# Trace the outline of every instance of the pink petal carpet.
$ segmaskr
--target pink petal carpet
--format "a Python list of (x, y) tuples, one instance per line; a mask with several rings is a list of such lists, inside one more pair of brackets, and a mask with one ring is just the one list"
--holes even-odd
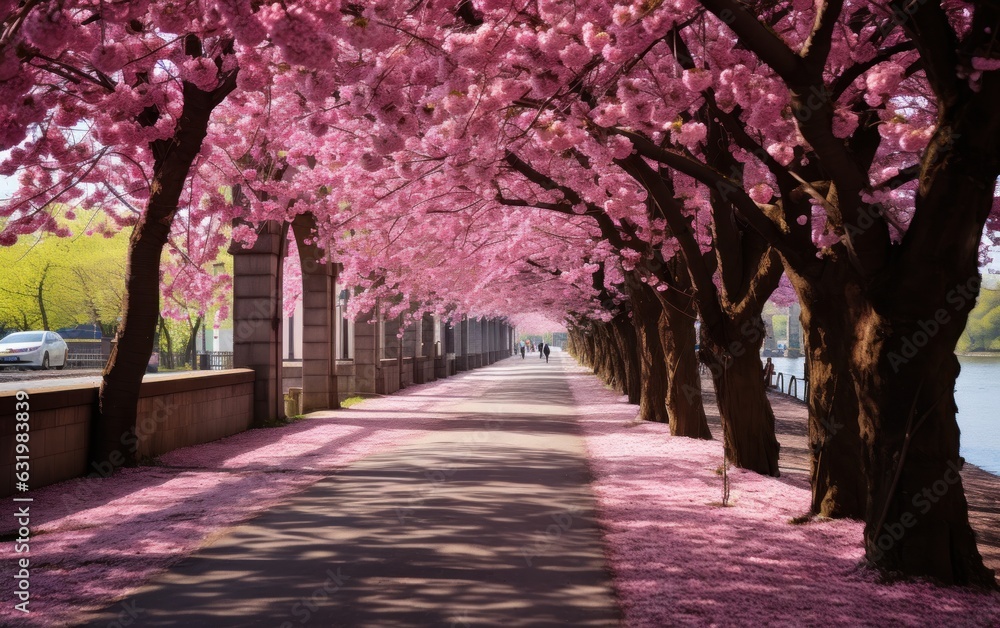
[(862, 523), (842, 520), (793, 525), (790, 520), (808, 510), (810, 492), (805, 484), (731, 469), (729, 507), (722, 507), (722, 442), (671, 437), (666, 424), (634, 422), (638, 411), (621, 396), (603, 387), (589, 370), (568, 362), (566, 370), (584, 431), (607, 552), (627, 627), (696, 626), (1000, 626), (1000, 593), (986, 594), (958, 588), (942, 588), (926, 583), (879, 584), (871, 571), (862, 567)]
[[(443, 381), (410, 387), (396, 395), (369, 400), (349, 409), (319, 413), (283, 427), (254, 429), (214, 442), (177, 450), (161, 456), (153, 465), (125, 469), (109, 478), (79, 478), (31, 491), (31, 612), (27, 615), (13, 608), (15, 601), (10, 587), (0, 610), (0, 625), (57, 626), (72, 625), (81, 611), (101, 608), (137, 589), (151, 577), (201, 547), (228, 528), (246, 520), (360, 458), (390, 449), (434, 430), (452, 396), (473, 395), (489, 376), (481, 370), (473, 380), (466, 373)], [(12, 582), (16, 567), (12, 543), (5, 544), (11, 549), (4, 556), (5, 581)], [(15, 528), (13, 520), (6, 516), (2, 532)]]
[[(1000, 626), (1000, 595), (941, 588), (926, 583), (881, 584), (862, 566), (861, 523), (835, 520), (793, 526), (789, 520), (807, 510), (808, 487), (796, 482), (732, 470), (730, 507), (722, 507), (721, 443), (669, 437), (668, 425), (633, 422), (637, 410), (578, 365), (565, 369), (585, 435), (608, 557), (627, 626), (828, 626)], [(109, 479), (75, 479), (32, 492), (32, 614), (15, 612), (12, 599), (0, 609), (0, 625), (70, 626), (80, 611), (104, 607), (232, 527), (361, 457), (391, 449), (435, 429), (451, 398), (478, 395), (483, 385), (500, 377), (486, 370), (411, 388), (397, 395), (367, 401), (352, 409), (320, 414), (284, 427), (252, 430), (223, 440), (171, 452), (154, 465), (127, 469)], [(14, 554), (5, 556), (5, 574), (14, 573)]]

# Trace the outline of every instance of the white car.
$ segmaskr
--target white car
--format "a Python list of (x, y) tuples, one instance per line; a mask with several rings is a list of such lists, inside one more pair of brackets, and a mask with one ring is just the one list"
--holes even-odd
[(56, 333), (48, 331), (27, 331), (13, 333), (0, 340), (0, 367), (7, 366), (26, 368), (32, 368), (45, 370), (51, 367), (61, 370), (66, 366), (68, 359), (68, 347), (64, 340)]

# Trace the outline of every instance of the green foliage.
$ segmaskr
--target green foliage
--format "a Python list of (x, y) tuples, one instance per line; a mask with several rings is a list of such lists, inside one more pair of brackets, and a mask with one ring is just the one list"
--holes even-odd
[(22, 236), (14, 245), (0, 248), (0, 326), (9, 329), (55, 329), (88, 323), (97, 323), (106, 334), (113, 333), (120, 312), (125, 283), (125, 271), (129, 232), (120, 232), (110, 238), (82, 235), (87, 228), (86, 217), (68, 223), (75, 236), (63, 238), (52, 236)]
[(975, 308), (971, 312), (965, 331), (959, 341), (957, 347), (958, 352), (1000, 351), (1000, 289), (993, 290), (983, 288), (981, 292)]
[(788, 336), (788, 314), (777, 314), (772, 317), (772, 322), (774, 338), (779, 341), (785, 341)]
[(349, 408), (358, 404), (364, 401), (364, 398), (359, 396), (355, 396), (343, 400), (340, 404), (342, 408)]
[(304, 419), (302, 415), (298, 415), (293, 417), (287, 417), (280, 419), (267, 419), (258, 427), (266, 429), (283, 427)]

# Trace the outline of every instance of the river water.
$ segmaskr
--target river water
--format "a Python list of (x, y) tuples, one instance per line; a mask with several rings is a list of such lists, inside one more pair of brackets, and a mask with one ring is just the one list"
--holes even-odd
[[(961, 372), (956, 385), (956, 401), (959, 409), (958, 421), (961, 432), (961, 454), (967, 461), (995, 474), (1000, 474), (1000, 376), (1000, 356), (960, 356)], [(804, 358), (772, 358), (776, 372), (784, 373), (786, 391), (790, 375), (802, 379), (804, 371)], [(800, 383), (798, 393), (799, 398), (803, 397), (803, 390)]]

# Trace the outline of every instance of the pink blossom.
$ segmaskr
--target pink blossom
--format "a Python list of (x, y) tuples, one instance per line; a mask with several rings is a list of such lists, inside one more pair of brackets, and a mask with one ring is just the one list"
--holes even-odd
[(68, 45), (72, 26), (72, 21), (69, 15), (58, 8), (53, 8), (49, 10), (42, 9), (31, 11), (25, 20), (22, 28), (25, 38), (34, 46), (47, 55), (56, 56)]
[(971, 61), (973, 69), (980, 71), (992, 71), (1000, 69), (1000, 58), (991, 58), (974, 56)]
[(915, 129), (901, 135), (899, 139), (899, 145), (902, 150), (910, 152), (917, 152), (922, 150), (927, 146), (934, 129), (931, 127), (923, 129)]
[(684, 85), (690, 90), (696, 92), (700, 92), (711, 86), (713, 78), (710, 71), (698, 68), (684, 70), (682, 80)]
[(673, 130), (673, 136), (677, 142), (689, 148), (694, 148), (707, 137), (707, 128), (703, 123), (697, 122), (686, 122)]
[(190, 59), (184, 62), (181, 66), (181, 78), (186, 81), (205, 91), (210, 91), (215, 88), (218, 83), (217, 69), (211, 60), (203, 57), (194, 59)]
[(17, 75), (20, 68), (20, 64), (16, 55), (10, 49), (0, 51), (0, 82), (4, 82), (9, 80)]
[(581, 70), (590, 60), (593, 54), (586, 46), (572, 42), (560, 51), (559, 56), (561, 60), (565, 63), (567, 67), (573, 70)]
[(792, 146), (784, 142), (774, 142), (776, 143), (769, 144), (766, 149), (769, 155), (770, 155), (781, 164), (786, 166), (791, 163), (794, 157), (794, 151)]
[(91, 62), (95, 69), (106, 74), (111, 74), (118, 71), (128, 62), (129, 58), (126, 48), (120, 42), (111, 42), (109, 43), (100, 45), (94, 49), (90, 58)]
[(859, 122), (857, 114), (845, 108), (837, 108), (834, 113), (832, 129), (834, 136), (841, 138), (846, 138), (851, 136), (857, 128)]
[(605, 46), (611, 43), (611, 38), (608, 33), (600, 30), (598, 26), (589, 22), (582, 27), (583, 40), (584, 44), (591, 53), (596, 54), (601, 54)]
[(902, 65), (894, 63), (883, 63), (876, 66), (866, 74), (865, 80), (867, 91), (865, 98), (867, 103), (872, 106), (877, 106), (883, 103), (896, 89), (905, 76), (906, 70)]
[(370, 152), (367, 152), (360, 156), (360, 166), (365, 170), (369, 172), (376, 172), (381, 168), (384, 162), (383, 158)]
[(608, 148), (612, 155), (616, 159), (623, 159), (629, 156), (633, 152), (634, 148), (632, 142), (627, 138), (620, 136), (612, 136), (608, 141)]
[(757, 203), (767, 203), (771, 201), (774, 195), (773, 189), (769, 185), (761, 183), (754, 186), (749, 190), (750, 197)]

